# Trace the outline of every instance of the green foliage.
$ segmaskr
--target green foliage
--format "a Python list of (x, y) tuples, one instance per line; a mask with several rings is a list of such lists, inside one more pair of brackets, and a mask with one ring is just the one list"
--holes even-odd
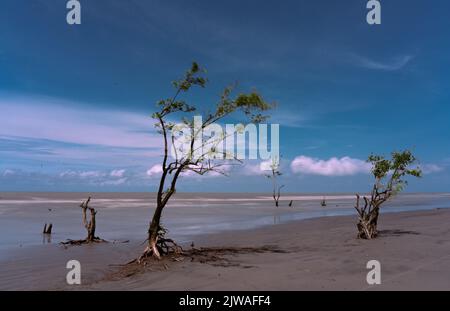
[(195, 62), (193, 62), (191, 68), (185, 73), (185, 77), (183, 79), (179, 80), (173, 82), (173, 86), (177, 89), (179, 89), (184, 92), (186, 92), (194, 85), (202, 87), (204, 87), (207, 81), (207, 79), (200, 75), (207, 72), (203, 69)]
[(423, 172), (418, 168), (410, 168), (416, 161), (416, 157), (408, 150), (400, 152), (393, 152), (391, 155), (391, 159), (387, 159), (383, 156), (373, 155), (369, 156), (367, 161), (372, 164), (372, 173), (376, 180), (376, 186), (378, 190), (383, 190), (389, 193), (396, 193), (402, 191), (408, 182), (405, 178), (408, 176), (417, 177), (421, 177)]
[(235, 87), (234, 86), (230, 86), (225, 88), (221, 96), (221, 100), (218, 104), (214, 113), (210, 114), (210, 119), (215, 121), (224, 117), (234, 112), (239, 111), (243, 112), (246, 117), (253, 123), (259, 123), (265, 121), (269, 116), (265, 116), (260, 113), (269, 110), (273, 108), (275, 104), (268, 103), (264, 100), (260, 94), (255, 91), (251, 92), (247, 94), (242, 93), (238, 95), (233, 99), (231, 95)]
[[(181, 100), (177, 100), (178, 95), (182, 92), (187, 92), (191, 87), (196, 86), (204, 87), (207, 81), (205, 77), (201, 75), (207, 71), (200, 68), (198, 64), (194, 62), (189, 70), (185, 74), (185, 76), (181, 79), (173, 82), (173, 86), (175, 87), (176, 91), (175, 95), (171, 98), (161, 100), (157, 103), (161, 110), (152, 114), (152, 117), (159, 120), (165, 117), (166, 115), (177, 112), (192, 112), (196, 110), (195, 106), (188, 105), (185, 101)], [(156, 127), (161, 127), (161, 124), (156, 124)]]
[[(158, 132), (164, 137), (164, 152), (161, 178), (158, 193), (158, 199), (159, 205), (164, 206), (175, 191), (177, 179), (181, 172), (190, 171), (202, 175), (210, 171), (221, 173), (220, 166), (227, 162), (229, 158), (225, 160), (220, 158), (213, 162), (217, 150), (215, 146), (224, 140), (226, 136), (219, 137), (213, 143), (201, 136), (204, 128), (213, 123), (217, 122), (235, 112), (243, 113), (248, 120), (256, 123), (266, 119), (261, 113), (270, 109), (275, 105), (266, 102), (261, 95), (256, 92), (242, 93), (232, 98), (234, 86), (226, 87), (223, 92), (213, 112), (208, 113), (206, 117), (202, 119), (202, 124), (198, 127), (194, 126), (193, 112), (197, 111), (195, 107), (178, 98), (183, 94), (187, 92), (194, 86), (204, 88), (207, 82), (205, 71), (195, 61), (182, 78), (173, 82), (175, 93), (171, 98), (160, 100), (158, 104), (158, 111), (151, 116), (157, 120), (155, 126)], [(184, 150), (175, 148), (175, 160), (168, 162), (169, 145), (180, 132), (177, 126), (169, 120), (169, 115), (175, 113), (182, 113), (176, 116), (191, 130), (190, 136), (182, 133), (186, 143), (188, 150)], [(198, 150), (202, 150), (206, 143), (210, 143), (207, 153), (199, 155), (194, 159), (192, 155)], [(170, 187), (164, 194), (163, 191), (166, 187), (166, 178), (171, 178)], [(200, 142), (201, 146), (197, 146), (195, 142)]]
[(419, 168), (410, 168), (415, 164), (416, 160), (415, 156), (408, 150), (400, 152), (393, 152), (390, 159), (386, 159), (384, 156), (374, 155), (369, 156), (367, 162), (372, 163), (372, 173), (375, 178), (375, 182), (373, 186), (372, 192), (370, 197), (363, 197), (364, 201), (364, 206), (360, 205), (360, 197), (358, 194), (355, 208), (359, 216), (359, 221), (357, 225), (358, 229), (358, 238), (369, 239), (375, 238), (378, 234), (377, 228), (380, 206), (394, 195), (402, 191), (407, 184), (406, 177), (421, 177), (422, 173)]
[[(200, 148), (195, 144), (197, 136), (201, 133), (204, 128), (213, 123), (218, 121), (234, 112), (243, 112), (247, 118), (254, 122), (259, 122), (267, 118), (260, 113), (269, 109), (274, 106), (266, 103), (258, 93), (252, 92), (247, 94), (243, 93), (231, 99), (232, 87), (226, 87), (214, 112), (209, 114), (203, 120), (200, 128), (195, 128), (193, 119), (187, 117), (192, 115), (196, 108), (179, 99), (180, 95), (187, 92), (194, 86), (205, 87), (207, 80), (204, 76), (205, 71), (195, 61), (182, 79), (172, 82), (176, 92), (171, 98), (160, 100), (158, 104), (158, 111), (151, 116), (157, 120), (155, 126), (163, 138), (164, 146), (164, 153), (162, 163), (162, 170), (156, 199), (157, 203), (153, 218), (149, 228), (149, 244), (144, 254), (151, 252), (159, 258), (159, 253), (154, 244), (160, 243), (159, 248), (167, 251), (167, 242), (172, 241), (164, 238), (166, 231), (160, 224), (162, 211), (176, 191), (177, 180), (182, 172), (190, 171), (200, 175), (213, 171), (217, 173), (225, 174), (220, 168), (226, 161), (222, 159), (215, 161), (208, 158), (203, 154), (194, 159), (192, 155), (199, 149), (203, 147), (207, 141), (202, 138)], [(185, 113), (181, 119), (184, 125), (188, 125), (191, 131), (191, 135), (182, 136), (187, 140), (189, 148), (185, 154), (179, 155), (177, 151), (184, 151), (175, 148), (175, 159), (169, 162), (169, 143), (174, 141), (178, 127), (168, 119), (171, 113)], [(206, 155), (215, 155), (217, 150), (215, 145), (211, 145)], [(224, 140), (226, 136), (221, 136), (214, 144)], [(279, 199), (281, 186), (278, 190)]]
[[(235, 86), (230, 86), (225, 88), (222, 94), (214, 112), (209, 114), (205, 121), (205, 125), (215, 122), (235, 112), (240, 111), (253, 123), (258, 123), (262, 122), (268, 118), (260, 113), (273, 108), (274, 104), (267, 103), (260, 94), (255, 91), (248, 93), (241, 93), (234, 98), (230, 98)], [(183, 78), (172, 83), (176, 91), (175, 95), (171, 98), (161, 100), (157, 103), (161, 110), (154, 113), (152, 117), (159, 120), (172, 113), (179, 112), (187, 113), (196, 111), (196, 107), (192, 106), (181, 100), (177, 99), (179, 94), (187, 92), (194, 86), (205, 87), (207, 80), (204, 75), (207, 71), (203, 69), (194, 61), (192, 66), (185, 74)], [(186, 124), (192, 123), (185, 118), (182, 120)], [(161, 123), (157, 123), (155, 127), (161, 127)]]

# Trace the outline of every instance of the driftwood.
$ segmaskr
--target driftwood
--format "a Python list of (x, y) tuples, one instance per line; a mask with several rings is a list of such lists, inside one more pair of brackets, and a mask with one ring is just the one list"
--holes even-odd
[[(96, 227), (96, 217), (97, 211), (93, 208), (88, 206), (92, 197), (87, 197), (89, 198), (80, 205), (82, 212), (82, 216), (83, 224), (87, 231), (87, 238), (80, 240), (72, 240), (70, 239), (65, 242), (60, 243), (66, 245), (79, 245), (86, 244), (104, 242), (108, 242), (100, 238), (95, 235)], [(90, 221), (87, 220), (87, 213), (88, 209), (90, 213)]]

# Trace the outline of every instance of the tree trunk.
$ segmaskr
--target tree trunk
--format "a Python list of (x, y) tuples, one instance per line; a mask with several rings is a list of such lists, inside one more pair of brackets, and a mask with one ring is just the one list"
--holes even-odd
[(157, 259), (161, 259), (161, 256), (170, 254), (171, 253), (178, 255), (183, 253), (182, 247), (177, 244), (171, 239), (164, 237), (167, 231), (162, 227), (160, 222), (161, 220), (162, 211), (166, 204), (166, 200), (162, 202), (158, 203), (148, 230), (148, 243), (146, 248), (141, 256), (137, 260), (138, 263), (141, 263), (145, 258), (152, 257)]
[[(78, 245), (103, 242), (109, 242), (96, 236), (96, 217), (97, 211), (93, 208), (88, 206), (91, 199), (90, 196), (86, 201), (82, 202), (80, 206), (82, 210), (82, 221), (85, 228), (87, 232), (87, 237), (82, 240), (70, 240), (70, 239), (65, 242), (60, 242), (64, 245)], [(87, 220), (87, 209), (90, 213), (90, 221)], [(51, 223), (50, 225), (50, 231), (51, 229)]]
[(47, 227), (47, 224), (44, 225), (43, 234), (51, 234), (52, 232), (52, 223), (50, 223)]
[[(87, 201), (83, 202), (80, 206), (82, 209), (82, 215), (83, 223), (87, 231), (87, 236), (85, 240), (85, 241), (89, 243), (99, 239), (99, 238), (95, 236), (96, 226), (96, 213), (97, 213), (95, 209), (91, 207), (89, 207), (89, 202), (90, 204), (91, 197), (89, 197)], [(87, 210), (91, 211), (90, 212), (90, 219), (88, 223), (87, 219)]]
[(157, 207), (154, 214), (151, 222), (150, 225), (148, 233), (148, 244), (146, 252), (150, 252), (154, 255), (153, 256), (159, 259), (161, 257), (160, 252), (157, 245), (160, 233), (160, 229), (161, 229), (160, 223), (162, 212), (162, 211), (164, 207), (162, 204), (157, 204)]
[(379, 208), (374, 208), (370, 213), (366, 214), (364, 218), (360, 218), (360, 219), (357, 225), (358, 231), (358, 238), (365, 239), (372, 239), (377, 237), (378, 233), (377, 229), (377, 225), (379, 214)]
[(92, 242), (96, 239), (95, 235), (96, 227), (96, 212), (93, 208), (90, 209), (91, 217), (90, 221), (87, 227), (88, 235), (86, 239), (88, 242)]

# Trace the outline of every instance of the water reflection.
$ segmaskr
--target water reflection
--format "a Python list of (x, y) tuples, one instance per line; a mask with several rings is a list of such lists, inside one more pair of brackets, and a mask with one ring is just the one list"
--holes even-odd
[(277, 213), (273, 215), (273, 223), (274, 225), (282, 223), (281, 222), (281, 215)]
[(43, 234), (42, 244), (51, 244), (52, 242), (52, 238), (51, 234)]

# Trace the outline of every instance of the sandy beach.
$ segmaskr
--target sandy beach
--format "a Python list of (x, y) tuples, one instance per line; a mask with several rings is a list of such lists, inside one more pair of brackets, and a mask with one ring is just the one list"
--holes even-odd
[[(0, 289), (5, 290), (219, 290), (450, 290), (450, 209), (435, 209), (433, 210), (382, 214), (380, 221), (380, 237), (370, 241), (356, 239), (355, 216), (341, 216), (295, 221), (252, 229), (195, 236), (195, 248), (210, 247), (232, 247), (235, 252), (218, 254), (219, 260), (203, 262), (196, 260), (192, 261), (187, 257), (180, 261), (166, 260), (163, 264), (147, 265), (146, 269), (127, 277), (127, 270), (118, 265), (135, 258), (144, 247), (135, 242), (103, 244), (64, 248), (56, 245), (33, 246), (16, 251), (0, 265)], [(78, 259), (82, 265), (82, 285), (66, 285), (65, 278), (67, 271), (65, 264), (69, 259)], [(367, 262), (374, 259), (381, 263), (381, 285), (367, 285)], [(247, 247), (265, 249), (261, 251), (246, 250)]]
[[(450, 1), (399, 1), (365, 0), (331, 1), (220, 1), (198, 0), (105, 1), (69, 0), (50, 1), (0, 0), (0, 291), (44, 291), (77, 293), (81, 291), (145, 291), (145, 299), (109, 299), (123, 302), (126, 309), (141, 301), (146, 309), (242, 309), (263, 310), (288, 301), (274, 297), (273, 302), (255, 303), (269, 291), (289, 291), (293, 307), (306, 307), (297, 291), (383, 291), (450, 290), (450, 17)], [(386, 300), (365, 298), (363, 305), (351, 299), (342, 300), (365, 311)], [(217, 291), (234, 292), (229, 304), (215, 299)], [(14, 298), (13, 303), (23, 301), (35, 305), (35, 299)], [(65, 299), (70, 305), (75, 301), (94, 307), (90, 301)], [(54, 300), (44, 297), (46, 310)], [(203, 292), (216, 291), (208, 300)], [(103, 306), (104, 298), (93, 300)], [(162, 299), (165, 294), (177, 299)]]

